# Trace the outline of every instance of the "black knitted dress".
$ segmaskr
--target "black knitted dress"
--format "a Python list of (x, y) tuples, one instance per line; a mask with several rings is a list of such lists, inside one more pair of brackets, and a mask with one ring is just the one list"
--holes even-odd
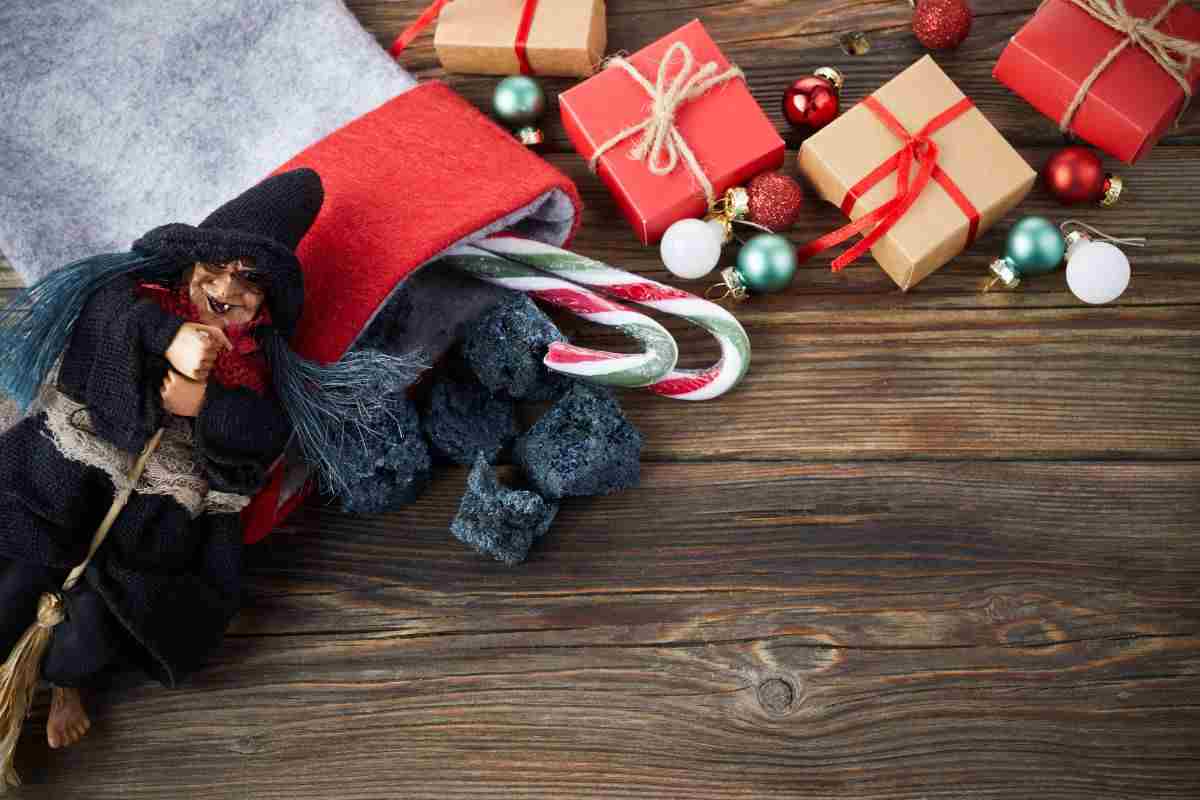
[[(219, 641), (240, 603), (242, 529), (237, 511), (204, 506), (191, 508), (169, 493), (134, 492), (80, 584), (67, 596), (67, 619), (57, 627), (42, 670), (45, 678), (60, 685), (78, 686), (116, 659), (133, 661), (169, 687), (199, 666)], [(201, 415), (185, 422), (163, 414), (159, 391), (168, 366), (164, 354), (183, 322), (150, 299), (136, 296), (134, 279), (125, 277), (94, 293), (79, 317), (58, 371), (57, 386), (67, 407), (77, 412), (62, 418), (129, 455), (137, 454), (161, 425), (185, 426), (196, 466), (212, 492), (251, 496), (261, 485), (269, 467), (286, 443), (289, 431), (285, 413), (273, 398), (210, 381)], [(59, 589), (68, 570), (84, 559), (91, 537), (110, 507), (115, 491), (111, 473), (64, 453), (60, 437), (56, 440), (47, 410), (27, 417), (0, 437), (0, 652), (6, 653), (33, 620), (40, 593)]]

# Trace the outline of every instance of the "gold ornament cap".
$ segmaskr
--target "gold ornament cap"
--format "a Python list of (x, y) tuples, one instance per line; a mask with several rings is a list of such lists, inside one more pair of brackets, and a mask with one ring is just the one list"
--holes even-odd
[(720, 275), (727, 290), (725, 296), (739, 302), (746, 300), (748, 293), (748, 289), (737, 272), (735, 267), (727, 267), (721, 271)]
[(1106, 178), (1104, 185), (1104, 194), (1100, 201), (1100, 206), (1106, 208), (1110, 208), (1116, 205), (1120, 197), (1123, 190), (1123, 180), (1120, 176), (1109, 174)]
[(1012, 290), (1018, 287), (1020, 283), (1020, 276), (1013, 264), (1006, 257), (993, 261), (989, 267), (990, 272), (993, 274), (994, 278), (990, 286), (1000, 283), (1005, 289)]
[(749, 214), (749, 195), (747, 189), (743, 187), (731, 187), (722, 197), (714, 203), (709, 213), (704, 217), (705, 221), (719, 221), (722, 225), (724, 232), (723, 242), (728, 244), (733, 238), (732, 222), (743, 219)]
[(523, 145), (531, 147), (539, 145), (544, 142), (544, 134), (540, 129), (530, 126), (520, 128), (516, 132), (516, 136)]
[(842, 89), (845, 81), (842, 73), (834, 67), (824, 66), (815, 70), (813, 74), (817, 77), (825, 79), (832, 84), (839, 93)]
[(704, 222), (710, 222), (715, 221), (720, 223), (722, 227), (723, 233), (722, 243), (727, 244), (734, 238), (731, 220), (722, 214), (714, 212), (704, 216)]

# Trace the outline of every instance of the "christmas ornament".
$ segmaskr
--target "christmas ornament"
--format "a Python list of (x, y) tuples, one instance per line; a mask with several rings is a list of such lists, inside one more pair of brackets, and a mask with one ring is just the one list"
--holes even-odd
[[(705, 370), (673, 369), (657, 382), (646, 387), (650, 392), (681, 400), (705, 400), (720, 396), (738, 384), (748, 370), (751, 352), (749, 339), (741, 325), (732, 314), (714, 303), (691, 294), (544, 243), (511, 236), (488, 237), (468, 248), (456, 248), (449, 262), (489, 282), (530, 293), (536, 298), (565, 308), (586, 318), (591, 313), (598, 324), (623, 325), (620, 320), (599, 310), (593, 312), (594, 295), (583, 287), (590, 287), (610, 297), (635, 303), (690, 321), (712, 334), (720, 344), (721, 356), (717, 363)], [(627, 357), (621, 354), (577, 350), (575, 362), (610, 361)], [(531, 272), (546, 280), (559, 279), (547, 289), (528, 280)], [(572, 354), (564, 349), (557, 364), (546, 363), (553, 368), (566, 362)], [(459, 258), (464, 252), (477, 257), (468, 259)]]
[(840, 103), (840, 92), (844, 82), (842, 74), (833, 67), (823, 67), (818, 69), (811, 75), (800, 78), (791, 84), (785, 91), (782, 104), (783, 114), (793, 128), (807, 135), (823, 127), (838, 116)]
[[(1017, 288), (1023, 278), (1052, 272), (1067, 258), (1067, 283), (1072, 292), (1083, 302), (1101, 304), (1113, 301), (1123, 293), (1130, 280), (1130, 268), (1127, 256), (1114, 245), (1145, 246), (1145, 237), (1117, 238), (1077, 220), (1067, 220), (1057, 227), (1042, 217), (1025, 217), (1009, 233), (1006, 257), (993, 262), (990, 269), (994, 276), (986, 286), (985, 292), (998, 283), (1009, 289)], [(1102, 241), (1097, 241), (1085, 231), (1089, 231)]]
[(799, 184), (792, 178), (779, 172), (768, 172), (759, 175), (752, 179), (746, 188), (748, 199), (748, 212), (746, 216), (749, 221), (777, 233), (785, 231), (793, 226), (799, 217), (803, 199), (803, 193)]
[(660, 253), (665, 266), (674, 275), (682, 279), (691, 280), (702, 278), (712, 272), (718, 264), (727, 233), (727, 223), (721, 218), (704, 219), (684, 219), (673, 224), (667, 230), (660, 244)]
[(524, 144), (530, 146), (541, 144), (544, 140), (543, 132), (534, 125), (546, 111), (546, 97), (540, 85), (532, 78), (522, 75), (504, 78), (496, 86), (493, 97), (493, 108), (497, 117), (511, 127), (515, 128), (517, 138)]
[(1021, 219), (1008, 234), (1005, 256), (990, 264), (990, 270), (995, 277), (987, 286), (988, 290), (998, 282), (1008, 289), (1015, 289), (1020, 283), (1022, 278), (1049, 273), (1061, 266), (1066, 250), (1066, 242), (1058, 227), (1044, 217), (1031, 216)]
[(973, 16), (971, 9), (965, 0), (908, 0), (914, 8), (912, 24), (913, 32), (922, 45), (929, 49), (940, 50), (957, 48), (967, 37), (971, 27)]
[(798, 182), (790, 177), (778, 172), (767, 172), (757, 176), (745, 187), (732, 187), (713, 205), (705, 219), (710, 222), (719, 222), (723, 230), (723, 242), (727, 243), (733, 239), (733, 224), (740, 224), (755, 228), (765, 233), (779, 233), (791, 227), (798, 218), (803, 200), (803, 192)]
[(728, 268), (721, 272), (726, 296), (742, 301), (749, 293), (761, 294), (779, 291), (787, 287), (794, 277), (798, 263), (795, 249), (786, 238), (777, 234), (767, 233), (758, 235), (747, 241), (738, 255), (737, 266)]
[(1143, 237), (1117, 239), (1077, 220), (1068, 220), (1061, 225), (1064, 231), (1073, 225), (1090, 231), (1106, 241), (1097, 241), (1082, 230), (1072, 230), (1066, 233), (1067, 255), (1066, 279), (1069, 289), (1081, 301), (1091, 304), (1104, 304), (1112, 302), (1122, 295), (1130, 282), (1131, 270), (1128, 258), (1114, 243), (1142, 247), (1147, 243)]
[(1123, 180), (1118, 176), (1104, 173), (1100, 157), (1093, 151), (1083, 146), (1069, 146), (1058, 151), (1050, 157), (1043, 168), (1041, 176), (1044, 184), (1049, 192), (1064, 205), (1084, 203), (1095, 203), (1107, 208), (1116, 204), (1123, 190)]

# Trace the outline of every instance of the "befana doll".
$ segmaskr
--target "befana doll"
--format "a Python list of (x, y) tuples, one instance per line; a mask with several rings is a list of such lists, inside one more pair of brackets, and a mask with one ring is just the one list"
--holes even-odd
[(19, 783), (11, 758), (39, 676), (54, 687), (47, 734), (51, 748), (74, 744), (90, 727), (79, 693), (102, 669), (128, 660), (167, 686), (174, 686), (214, 649), (239, 606), (242, 536), (240, 515), (293, 435), (300, 451), (328, 489), (343, 485), (338, 453), (381, 434), (367, 422), (389, 396), (409, 383), (417, 365), (409, 358), (363, 350), (353, 351), (325, 366), (299, 357), (288, 345), (303, 312), (305, 289), (296, 249), (317, 216), (325, 195), (317, 172), (304, 168), (276, 174), (217, 209), (197, 226), (175, 223), (156, 228), (136, 240), (128, 252), (99, 255), (63, 267), (17, 295), (0, 313), (0, 388), (26, 409), (23, 418), (0, 437), (0, 659), (0, 790)]

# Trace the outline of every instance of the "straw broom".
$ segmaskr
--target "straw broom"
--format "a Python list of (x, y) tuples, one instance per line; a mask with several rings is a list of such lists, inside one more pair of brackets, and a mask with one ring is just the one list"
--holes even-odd
[(143, 472), (148, 460), (160, 443), (164, 431), (161, 427), (145, 446), (129, 473), (127, 485), (116, 495), (110, 508), (94, 535), (86, 558), (69, 573), (61, 591), (41, 595), (36, 619), (15, 645), (7, 660), (0, 669), (0, 795), (6, 794), (8, 789), (20, 785), (21, 781), (13, 765), (14, 753), (38, 683), (42, 662), (54, 627), (65, 619), (63, 594), (77, 584), (124, 507)]

